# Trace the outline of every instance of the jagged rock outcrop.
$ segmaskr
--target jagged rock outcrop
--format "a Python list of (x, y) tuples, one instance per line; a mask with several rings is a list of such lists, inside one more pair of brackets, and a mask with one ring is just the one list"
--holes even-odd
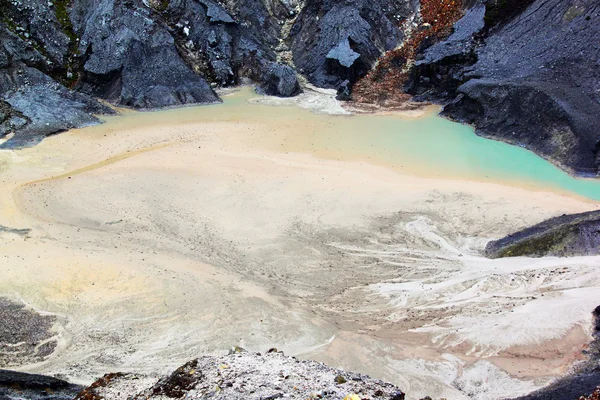
[(425, 49), (416, 64), (407, 87), (409, 92), (423, 98), (449, 103), (444, 109), (443, 114), (457, 120), (473, 124), (479, 133), (529, 148), (566, 169), (585, 174), (597, 174), (599, 164), (600, 86), (600, 5), (595, 0), (508, 0), (501, 2), (490, 0), (474, 5), (456, 25), (454, 34), (444, 41)]
[(600, 210), (583, 213), (559, 216), (542, 222), (538, 224), (507, 236), (501, 239), (489, 242), (485, 250), (486, 257), (494, 258), (521, 256), (530, 256), (534, 257), (555, 256), (594, 255), (600, 254)]
[(293, 17), (299, 4), (289, 0), (244, 0), (221, 3), (211, 0), (0, 0), (0, 138), (14, 132), (14, 137), (0, 146), (12, 149), (34, 144), (46, 136), (57, 132), (100, 122), (94, 115), (112, 113), (111, 109), (94, 100), (100, 98), (121, 106), (146, 109), (197, 103), (212, 103), (220, 101), (212, 86), (236, 85), (244, 77), (263, 82), (266, 93), (281, 96), (290, 96), (299, 93), (298, 81), (292, 68), (279, 62), (275, 48), (280, 45), (281, 24)]
[(77, 86), (79, 90), (121, 105), (138, 108), (153, 108), (194, 103), (209, 103), (218, 101), (218, 97), (202, 77), (194, 73), (190, 67), (179, 57), (173, 36), (168, 31), (166, 25), (152, 17), (152, 10), (139, 1), (78, 0), (73, 2), (71, 14), (74, 30), (79, 40), (78, 53), (84, 55), (81, 60), (82, 64), (81, 79)]
[(191, 400), (209, 398), (234, 400), (287, 398), (292, 399), (325, 398), (334, 400), (351, 399), (403, 400), (405, 396), (403, 392), (392, 384), (373, 379), (365, 375), (333, 369), (315, 361), (301, 361), (274, 351), (264, 355), (247, 353), (239, 350), (227, 356), (219, 357), (205, 356), (189, 362), (168, 376), (159, 379), (127, 374), (108, 374), (77, 395), (76, 400), (91, 400), (162, 399), (166, 398)]
[(404, 38), (402, 23), (418, 9), (417, 2), (413, 0), (383, 0), (376, 2), (365, 0), (351, 0), (344, 2), (329, 0), (309, 0), (295, 22), (290, 33), (291, 47), (296, 68), (312, 83), (321, 87), (336, 88), (345, 80), (352, 82), (369, 71), (384, 52), (391, 50), (400, 44)]
[[(48, 27), (57, 21), (52, 18), (54, 14), (41, 18), (30, 3), (20, 3), (18, 11), (12, 3), (1, 2), (0, 25), (0, 138), (12, 132), (14, 136), (0, 146), (0, 148), (17, 148), (38, 143), (44, 136), (69, 129), (100, 122), (93, 114), (112, 113), (111, 109), (102, 105), (92, 98), (69, 89), (52, 77), (66, 76), (66, 70), (62, 66), (68, 57), (64, 43), (65, 35)], [(10, 21), (11, 27), (6, 24)]]
[[(78, 0), (73, 3), (72, 15), (75, 32), (81, 37), (78, 53), (84, 54), (82, 79), (78, 86), (80, 90), (116, 103), (137, 108), (152, 108), (197, 103), (208, 103), (220, 101), (209, 85), (228, 86), (237, 84), (241, 76), (260, 81), (276, 66), (280, 69), (290, 68), (276, 63), (276, 55), (272, 49), (278, 44), (279, 27), (275, 18), (271, 16), (263, 3), (259, 1), (229, 2), (230, 10), (211, 0), (192, 0), (136, 1)], [(298, 83), (295, 74), (286, 77), (286, 82)], [(271, 94), (289, 96), (289, 93), (280, 93), (276, 84)]]

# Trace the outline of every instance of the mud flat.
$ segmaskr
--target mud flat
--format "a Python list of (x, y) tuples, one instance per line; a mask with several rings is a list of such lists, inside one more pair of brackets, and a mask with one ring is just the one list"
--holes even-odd
[(433, 176), (430, 168), (390, 162), (374, 154), (306, 148), (316, 134), (351, 122), (358, 117), (317, 115), (295, 108), (249, 104), (245, 94), (228, 97), (224, 105), (108, 117), (106, 124), (56, 135), (29, 149), (0, 152), (0, 235), (0, 296), (52, 317), (54, 350), (42, 360), (20, 365), (22, 371), (56, 375), (76, 383), (89, 383), (109, 371), (165, 373), (202, 354), (223, 354), (232, 344), (260, 352), (274, 346), (288, 354), (319, 361), (395, 383), (413, 400), (425, 395), (455, 399), (494, 399), (528, 393), (569, 370), (590, 340), (591, 312), (600, 302), (600, 257), (486, 259), (481, 255), (487, 241), (556, 215), (597, 209), (597, 203), (552, 187), (489, 182), (485, 177)]

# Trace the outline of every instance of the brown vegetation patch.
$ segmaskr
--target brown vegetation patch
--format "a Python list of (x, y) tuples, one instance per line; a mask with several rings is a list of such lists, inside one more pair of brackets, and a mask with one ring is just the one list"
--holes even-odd
[(364, 77), (357, 81), (353, 88), (353, 100), (362, 103), (376, 103), (387, 106), (393, 106), (408, 100), (410, 96), (403, 92), (403, 86), (407, 79), (409, 67), (414, 61), (419, 46), (426, 39), (437, 39), (448, 35), (453, 25), (462, 15), (462, 0), (421, 0), (421, 13), (423, 24), (411, 32), (409, 36), (400, 47), (384, 54), (375, 68)]
[(110, 382), (118, 378), (125, 376), (125, 373), (108, 373), (93, 383), (87, 388), (83, 390), (76, 396), (74, 400), (103, 400), (104, 397), (96, 393), (95, 389), (108, 386)]

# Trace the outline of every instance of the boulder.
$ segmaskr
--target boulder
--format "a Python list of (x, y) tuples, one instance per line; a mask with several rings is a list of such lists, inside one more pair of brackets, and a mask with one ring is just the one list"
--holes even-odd
[(418, 99), (432, 100), (451, 104), (442, 111), (448, 117), (473, 124), (477, 133), (525, 147), (552, 161), (567, 170), (577, 173), (594, 175), (599, 172), (600, 126), (600, 44), (600, 16), (595, 0), (537, 0), (496, 2), (491, 0), (476, 3), (454, 27), (454, 33), (441, 42), (422, 49), (406, 89)]
[(501, 239), (489, 242), (486, 247), (485, 252), (486, 256), (493, 258), (524, 256), (530, 257), (595, 255), (600, 254), (600, 211), (593, 211), (584, 213), (565, 215), (549, 219), (533, 226), (509, 235)]
[(289, 66), (276, 63), (270, 63), (265, 72), (262, 79), (262, 83), (259, 88), (264, 94), (283, 97), (290, 97), (299, 94), (301, 91), (299, 83), (297, 79), (295, 70)]

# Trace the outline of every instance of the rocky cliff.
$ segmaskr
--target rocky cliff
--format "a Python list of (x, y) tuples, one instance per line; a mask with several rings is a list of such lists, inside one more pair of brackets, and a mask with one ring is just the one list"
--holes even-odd
[(406, 99), (405, 91), (419, 99), (444, 103), (444, 115), (475, 125), (478, 133), (529, 148), (565, 168), (578, 173), (597, 174), (599, 162), (600, 96), (600, 8), (596, 0), (346, 0), (63, 0), (0, 0), (0, 137), (15, 133), (2, 147), (19, 147), (34, 144), (46, 135), (98, 122), (94, 115), (112, 112), (98, 98), (117, 105), (143, 109), (220, 101), (213, 88), (236, 85), (247, 78), (259, 83), (262, 93), (290, 97), (301, 91), (297, 75), (320, 87), (339, 88), (342, 98), (396, 103)]
[(213, 88), (236, 85), (247, 78), (259, 83), (261, 92), (281, 96), (293, 96), (301, 91), (297, 77), (297, 70), (318, 86), (335, 87), (345, 80), (352, 82), (371, 68), (380, 55), (403, 41), (402, 22), (414, 14), (419, 6), (415, 0), (387, 0), (379, 2), (351, 0), (344, 3), (324, 0), (158, 0), (0, 0), (0, 137), (15, 134), (0, 147), (17, 148), (37, 143), (44, 136), (72, 128), (97, 123), (95, 115), (113, 112), (100, 99), (116, 105), (144, 109), (220, 101)]
[(597, 174), (599, 165), (600, 113), (600, 4), (594, 0), (486, 0), (468, 8), (450, 36), (434, 44), (428, 43), (421, 47), (406, 87), (412, 95), (446, 104), (443, 114), (457, 120), (473, 124), (478, 133), (528, 148), (568, 170), (585, 174)]

